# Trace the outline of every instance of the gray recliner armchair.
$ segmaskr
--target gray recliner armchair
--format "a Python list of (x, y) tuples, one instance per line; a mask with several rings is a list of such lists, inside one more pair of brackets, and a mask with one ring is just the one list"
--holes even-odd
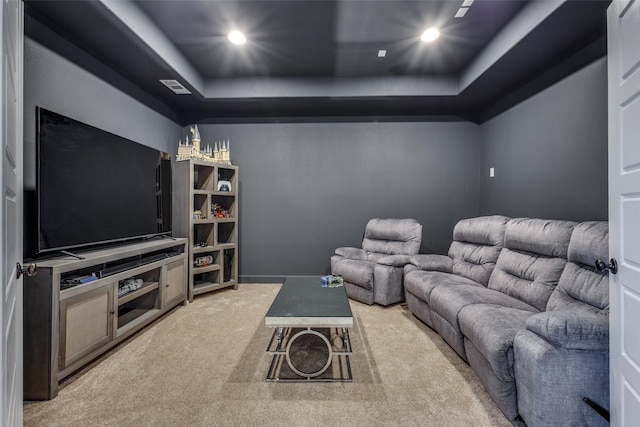
[(403, 268), (409, 261), (411, 256), (416, 255), (419, 251), (422, 235), (422, 225), (413, 219), (376, 219), (371, 220), (367, 223), (361, 248), (343, 247), (336, 249), (335, 254), (331, 259), (331, 268), (332, 274), (342, 276), (347, 295), (351, 298), (367, 304), (377, 303), (384, 306), (403, 301), (404, 297), (403, 284)]

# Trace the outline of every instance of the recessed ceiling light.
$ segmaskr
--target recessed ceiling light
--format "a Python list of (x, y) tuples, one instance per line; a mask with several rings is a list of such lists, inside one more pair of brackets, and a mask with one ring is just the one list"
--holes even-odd
[(379, 49), (377, 57), (378, 56), (379, 57), (385, 57), (387, 52), (386, 50), (380, 50)]
[(242, 32), (236, 30), (232, 30), (228, 35), (228, 37), (229, 41), (235, 44), (240, 45), (244, 44), (246, 42), (246, 38)]
[(431, 42), (435, 40), (440, 36), (440, 31), (435, 28), (428, 28), (421, 36), (421, 40), (425, 42)]
[(474, 2), (474, 0), (464, 0), (462, 6), (463, 7), (470, 7)]

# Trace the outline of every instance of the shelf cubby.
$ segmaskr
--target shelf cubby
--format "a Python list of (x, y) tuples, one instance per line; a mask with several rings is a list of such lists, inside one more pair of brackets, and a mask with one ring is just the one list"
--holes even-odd
[(194, 222), (193, 229), (193, 244), (200, 246), (203, 242), (207, 246), (215, 246), (215, 232), (216, 224), (212, 222), (206, 221), (208, 222)]
[[(209, 195), (205, 194), (194, 194), (194, 215), (193, 220), (212, 218), (211, 212), (209, 208), (210, 204), (209, 203)], [(199, 210), (201, 213), (201, 215), (198, 219), (195, 215), (195, 210)]]
[(134, 321), (142, 316), (154, 314), (160, 310), (159, 288), (157, 283), (155, 284), (149, 284), (145, 289), (144, 287), (134, 292), (145, 291), (135, 295), (122, 304), (119, 300), (118, 311), (118, 316), (117, 320), (118, 326), (118, 334), (122, 333), (122, 328), (128, 326)]
[(222, 245), (235, 244), (236, 242), (236, 222), (221, 222), (218, 224), (217, 243), (218, 245)]
[(223, 273), (223, 282), (229, 282), (237, 280), (236, 275), (235, 268), (234, 270), (236, 251), (235, 253), (235, 249), (223, 249), (222, 263), (223, 269), (222, 267)]
[(227, 211), (231, 216), (228, 218), (232, 218), (236, 216), (235, 207), (236, 197), (225, 194), (219, 194), (219, 193), (211, 197), (211, 211), (213, 212), (214, 208), (214, 204), (219, 205), (222, 210)]
[(202, 190), (215, 191), (215, 167), (204, 164), (194, 164), (193, 168), (194, 186), (193, 188), (196, 190)]

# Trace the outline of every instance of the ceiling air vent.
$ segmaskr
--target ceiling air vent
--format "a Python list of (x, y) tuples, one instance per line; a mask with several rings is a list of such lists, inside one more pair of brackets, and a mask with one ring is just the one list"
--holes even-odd
[(176, 80), (159, 80), (159, 81), (173, 91), (174, 93), (179, 94), (191, 94), (191, 92), (180, 83)]

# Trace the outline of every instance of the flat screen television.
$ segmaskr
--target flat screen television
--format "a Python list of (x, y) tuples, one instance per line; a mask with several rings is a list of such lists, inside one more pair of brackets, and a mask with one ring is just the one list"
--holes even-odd
[(36, 255), (97, 245), (171, 234), (171, 164), (168, 154), (37, 106), (36, 183), (37, 234)]

